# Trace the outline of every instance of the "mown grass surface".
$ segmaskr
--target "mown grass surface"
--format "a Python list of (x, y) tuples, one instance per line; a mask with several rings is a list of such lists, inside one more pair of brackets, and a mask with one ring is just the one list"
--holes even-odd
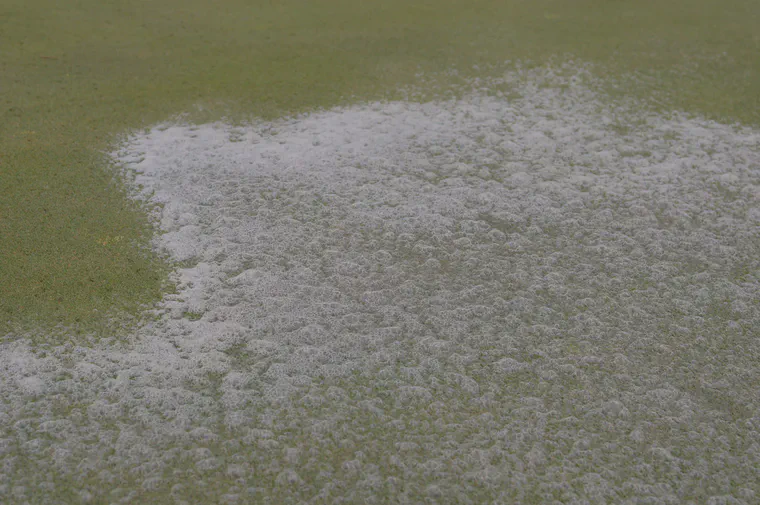
[(172, 0), (149, 2), (130, 0), (5, 0), (0, 9), (0, 336), (14, 329), (49, 329), (59, 324), (86, 330), (98, 327), (117, 309), (135, 312), (140, 305), (156, 301), (166, 287), (168, 265), (146, 248), (152, 231), (145, 213), (128, 199), (122, 183), (115, 179), (104, 154), (119, 134), (202, 107), (197, 119), (277, 115), (288, 112), (383, 97), (404, 85), (414, 83), (419, 72), (434, 76), (455, 67), (463, 77), (501, 68), (506, 60), (529, 60), (539, 63), (568, 54), (596, 64), (610, 79), (612, 93), (653, 99), (657, 107), (682, 109), (720, 120), (760, 124), (760, 3), (750, 0), (532, 0), (391, 0), (358, 2), (351, 0), (220, 1)]

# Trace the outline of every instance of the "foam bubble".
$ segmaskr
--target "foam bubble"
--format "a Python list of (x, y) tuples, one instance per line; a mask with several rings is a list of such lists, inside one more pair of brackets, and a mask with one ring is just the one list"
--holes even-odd
[(36, 502), (35, 489), (67, 483), (94, 497), (127, 503), (146, 493), (168, 502), (196, 499), (295, 501), (321, 496), (328, 500), (366, 501), (383, 493), (415, 502), (438, 496), (507, 501), (573, 502), (631, 498), (662, 502), (731, 494), (738, 500), (758, 491), (757, 450), (760, 443), (760, 405), (756, 396), (758, 341), (752, 330), (760, 326), (760, 232), (756, 224), (760, 178), (759, 132), (676, 115), (663, 117), (605, 103), (571, 78), (564, 89), (534, 84), (552, 78), (535, 71), (521, 86), (518, 101), (474, 93), (462, 99), (431, 103), (374, 103), (242, 127), (161, 125), (131, 138), (114, 157), (140, 173), (138, 182), (163, 205), (155, 245), (185, 263), (178, 271), (179, 294), (165, 297), (158, 320), (143, 327), (128, 346), (61, 347), (41, 353), (24, 340), (3, 343), (0, 354), (0, 452), (0, 493)]

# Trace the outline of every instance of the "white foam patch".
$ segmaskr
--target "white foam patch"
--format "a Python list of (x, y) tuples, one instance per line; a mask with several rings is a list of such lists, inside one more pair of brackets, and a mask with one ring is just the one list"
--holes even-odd
[(130, 344), (36, 350), (25, 340), (3, 343), (0, 352), (0, 497), (34, 501), (62, 489), (79, 489), (77, 498), (129, 504), (148, 493), (158, 502), (296, 503), (300, 500), (440, 502), (643, 503), (753, 503), (760, 494), (760, 409), (757, 329), (760, 325), (760, 132), (677, 116), (666, 118), (605, 105), (573, 80), (564, 88), (536, 86), (537, 73), (514, 101), (475, 93), (461, 100), (425, 104), (377, 103), (244, 127), (160, 125), (132, 138), (115, 156), (140, 174), (136, 180), (162, 207), (157, 245), (182, 262), (179, 294), (165, 297), (158, 321), (143, 328)]

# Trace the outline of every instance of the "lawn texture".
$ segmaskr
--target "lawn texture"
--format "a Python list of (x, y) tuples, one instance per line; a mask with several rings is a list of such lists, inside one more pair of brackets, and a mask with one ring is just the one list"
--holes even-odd
[(621, 0), (538, 1), (466, 0), (357, 2), (341, 0), (224, 1), (166, 0), (159, 2), (83, 0), (75, 1), (5, 0), (0, 10), (0, 335), (65, 328), (67, 333), (109, 331), (157, 300), (171, 287), (167, 278), (172, 266), (149, 248), (153, 230), (147, 212), (129, 198), (127, 188), (104, 153), (125, 134), (181, 113), (192, 113), (191, 119), (206, 121), (224, 116), (237, 121), (253, 116), (272, 118), (284, 114), (379, 98), (398, 98), (403, 87), (418, 84), (423, 74), (430, 96), (456, 86), (458, 79), (502, 71), (509, 61), (530, 61), (535, 64), (570, 56), (592, 63), (609, 85), (610, 98), (643, 97), (653, 108), (682, 110), (722, 121), (760, 124), (760, 4), (749, 0), (645, 1)]

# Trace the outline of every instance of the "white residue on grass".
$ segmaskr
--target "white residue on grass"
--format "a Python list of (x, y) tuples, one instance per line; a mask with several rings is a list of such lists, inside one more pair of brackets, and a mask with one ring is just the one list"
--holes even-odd
[(758, 131), (674, 115), (668, 118), (605, 104), (574, 80), (562, 88), (534, 84), (547, 76), (538, 71), (521, 83), (519, 100), (474, 93), (462, 99), (424, 104), (374, 103), (242, 127), (161, 125), (131, 138), (114, 156), (134, 171), (147, 196), (162, 204), (157, 245), (182, 263), (179, 294), (165, 297), (158, 318), (121, 348), (60, 346), (42, 354), (23, 339), (0, 346), (0, 497), (54, 503), (54, 486), (68, 486), (111, 503), (133, 503), (143, 495), (168, 502), (351, 503), (523, 503), (753, 503), (760, 497), (760, 353), (760, 160)]

